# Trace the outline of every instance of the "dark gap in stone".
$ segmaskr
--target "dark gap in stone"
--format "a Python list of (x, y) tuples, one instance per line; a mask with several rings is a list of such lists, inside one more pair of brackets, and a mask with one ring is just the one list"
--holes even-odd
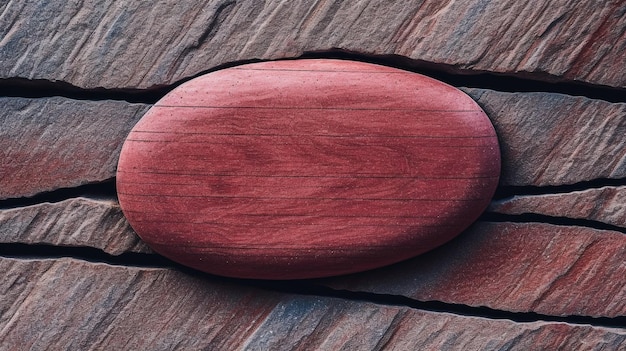
[(103, 182), (83, 185), (70, 188), (62, 188), (47, 192), (40, 193), (31, 197), (13, 198), (2, 200), (0, 200), (0, 210), (30, 206), (43, 203), (54, 203), (59, 202), (73, 198), (84, 197), (95, 199), (117, 199), (117, 194), (116, 190), (115, 179), (111, 179)]
[(155, 254), (128, 252), (116, 256), (107, 253), (98, 248), (86, 247), (74, 247), (45, 244), (2, 243), (0, 245), (0, 257), (20, 259), (53, 259), (68, 258), (77, 259), (93, 263), (102, 263), (120, 266), (127, 266), (151, 268), (162, 268), (175, 266), (176, 264), (162, 256)]
[(27, 244), (8, 243), (0, 245), (0, 257), (19, 259), (52, 259), (71, 258), (93, 263), (102, 263), (117, 266), (144, 268), (152, 268), (175, 269), (185, 274), (199, 278), (216, 282), (251, 287), (279, 293), (340, 299), (350, 301), (363, 302), (386, 306), (399, 307), (404, 307), (436, 313), (448, 313), (462, 316), (514, 321), (519, 323), (542, 322), (555, 322), (603, 327), (620, 328), (626, 327), (626, 316), (612, 318), (608, 317), (572, 316), (557, 316), (541, 314), (533, 312), (515, 312), (499, 310), (487, 307), (476, 307), (460, 304), (449, 303), (438, 301), (421, 301), (400, 295), (385, 294), (335, 289), (321, 285), (313, 280), (284, 280), (280, 281), (241, 279), (217, 276), (195, 270), (181, 265), (157, 254), (135, 253), (126, 253), (116, 256), (108, 254), (99, 249), (87, 247), (68, 247), (40, 244)]
[(544, 73), (521, 72), (515, 73), (500, 73), (459, 68), (449, 64), (436, 63), (413, 59), (396, 54), (384, 55), (365, 54), (337, 49), (325, 51), (307, 52), (300, 58), (332, 58), (361, 61), (394, 67), (423, 74), (456, 87), (462, 87), (486, 89), (504, 92), (538, 92), (557, 93), (575, 96), (581, 96), (593, 99), (598, 99), (610, 102), (626, 102), (626, 89), (577, 81), (567, 81), (560, 77)]
[(578, 191), (582, 191), (592, 189), (598, 189), (604, 187), (611, 187), (626, 186), (626, 179), (615, 179), (601, 178), (592, 180), (579, 182), (572, 184), (545, 186), (499, 186), (493, 198), (495, 200), (500, 200), (514, 196), (527, 195), (544, 195), (568, 193)]
[(110, 89), (102, 88), (84, 89), (62, 81), (52, 81), (39, 79), (33, 80), (22, 78), (8, 78), (6, 79), (0, 79), (0, 96), (7, 97), (40, 98), (54, 97), (56, 96), (79, 100), (101, 101), (102, 100), (113, 100), (126, 101), (132, 103), (140, 103), (153, 104), (170, 91), (172, 87), (164, 86), (147, 89)]
[[(284, 59), (287, 60), (313, 58), (329, 58), (362, 61), (398, 68), (423, 74), (457, 87), (479, 88), (505, 92), (542, 92), (557, 93), (603, 100), (610, 102), (626, 102), (626, 89), (575, 81), (565, 81), (560, 77), (543, 73), (520, 72), (516, 73), (498, 73), (459, 68), (452, 65), (417, 60), (394, 54), (389, 55), (367, 54), (347, 51), (339, 49), (322, 51), (307, 52), (298, 57)], [(198, 73), (168, 85), (160, 85), (142, 89), (134, 88), (121, 88), (117, 89), (103, 88), (84, 89), (62, 81), (53, 81), (40, 79), (12, 78), (0, 79), (0, 96), (35, 98), (58, 96), (81, 100), (118, 100), (137, 103), (153, 104), (176, 87), (196, 77), (215, 71), (244, 64), (265, 61), (257, 59), (251, 59), (226, 63)]]
[(148, 88), (122, 88), (118, 89), (104, 88), (93, 88), (87, 89), (79, 87), (63, 81), (53, 81), (42, 79), (10, 78), (0, 79), (0, 97), (45, 98), (58, 96), (78, 100), (98, 101), (105, 100), (115, 100), (136, 103), (154, 104), (173, 89), (190, 80), (211, 72), (248, 63), (260, 62), (262, 60), (254, 59), (223, 64), (201, 72), (168, 85), (160, 85)]
[(626, 316), (612, 318), (608, 317), (572, 316), (559, 316), (549, 315), (532, 312), (515, 312), (499, 310), (487, 307), (476, 307), (460, 304), (449, 303), (438, 301), (421, 301), (400, 295), (385, 294), (334, 289), (324, 286), (309, 284), (305, 282), (267, 282), (263, 281), (254, 283), (253, 285), (274, 291), (299, 295), (316, 296), (373, 303), (373, 304), (398, 307), (408, 307), (414, 309), (438, 313), (449, 313), (462, 316), (502, 320), (509, 320), (520, 323), (545, 322), (567, 323), (577, 325), (588, 325), (601, 327), (622, 328), (626, 327)]
[(528, 213), (517, 215), (506, 214), (491, 212), (487, 212), (482, 214), (478, 220), (489, 222), (531, 223), (539, 223), (556, 225), (561, 226), (572, 226), (583, 227), (600, 230), (614, 231), (626, 234), (626, 228), (598, 221), (586, 219), (581, 219), (562, 217), (557, 217), (533, 213)]

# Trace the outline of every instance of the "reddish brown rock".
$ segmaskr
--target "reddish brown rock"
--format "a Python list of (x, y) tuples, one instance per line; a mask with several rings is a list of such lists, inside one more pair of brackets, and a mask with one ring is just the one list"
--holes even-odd
[(128, 349), (171, 350), (177, 349), (264, 350), (276, 349), (355, 350), (406, 350), (410, 349), (465, 350), (501, 349), (516, 350), (541, 349), (575, 349), (581, 345), (596, 349), (618, 350), (626, 347), (625, 330), (547, 322), (519, 323), (504, 319), (498, 320), (421, 311), (400, 306), (387, 306), (329, 298), (307, 297), (270, 292), (249, 287), (190, 276), (173, 270), (133, 268), (83, 262), (71, 259), (41, 260), (0, 259), (0, 271), (5, 273), (0, 285), (4, 297), (0, 301), (0, 350), (30, 349), (35, 350), (82, 349), (106, 350)]
[(519, 196), (493, 202), (488, 209), (493, 212), (514, 215), (527, 214), (539, 214), (557, 217), (592, 220), (624, 228), (626, 229), (626, 187), (605, 187), (565, 193)]
[(626, 256), (626, 236), (622, 233), (578, 227), (560, 226), (538, 223), (479, 223), (446, 245), (412, 260), (379, 270), (347, 277), (324, 280), (320, 282), (336, 288), (407, 296), (422, 301), (437, 301), (474, 306), (485, 306), (500, 310), (567, 316), (572, 315), (618, 317), (626, 314), (626, 266), (623, 261)]
[(139, 236), (156, 251), (178, 262), (209, 273), (242, 278), (273, 279), (297, 279), (345, 274), (383, 266), (421, 254), (448, 241), (470, 225), (488, 205), (498, 183), (500, 160), (497, 138), (489, 120), (472, 99), (455, 88), (419, 74), (361, 62), (327, 59), (279, 61), (248, 64), (212, 73), (187, 82), (162, 98), (131, 131), (121, 152), (117, 176), (117, 189), (122, 210)]
[(0, 210), (0, 243), (42, 244), (77, 247), (94, 247), (113, 255), (117, 255), (127, 252), (140, 252), (147, 253), (152, 252), (138, 237), (125, 219), (117, 202), (113, 200), (102, 200), (83, 198), (75, 198), (55, 203), (44, 203), (18, 208)]
[[(503, 177), (500, 181), (505, 185), (532, 185), (565, 184), (600, 178), (626, 178), (624, 134), (626, 109), (625, 105), (556, 94), (522, 93), (511, 94), (478, 89), (465, 89), (486, 110), (497, 130), (503, 154)], [(34, 99), (0, 98), (0, 133), (6, 167), (0, 169), (0, 198), (31, 196), (40, 192), (97, 182), (115, 177), (116, 164), (122, 142), (134, 124), (147, 109), (146, 105), (107, 101), (83, 101), (60, 98)]]
[(2, 166), (0, 170), (0, 199), (14, 198), (31, 196), (41, 192), (99, 182), (110, 179), (114, 176), (119, 154), (123, 141), (130, 130), (147, 109), (147, 105), (113, 101), (81, 101), (58, 97), (36, 99), (0, 97), (0, 150), (2, 150)]
[(478, 89), (463, 89), (474, 98), (492, 120), (500, 142), (503, 162), (500, 184), (519, 186), (528, 185), (539, 186), (569, 184), (601, 178), (626, 178), (626, 103), (612, 103), (580, 97), (548, 93), (507, 93)]
[(626, 49), (626, 18), (621, 0), (604, 1), (601, 7), (593, 0), (561, 0), (548, 3), (533, 1), (501, 1), (431, 0), (407, 3), (378, 0), (341, 1), (271, 1), (267, 2), (207, 0), (193, 3), (170, 0), (159, 2), (158, 6), (138, 0), (119, 2), (108, 0), (93, 6), (79, 1), (61, 2), (37, 2), (9, 1), (0, 6), (1, 78), (17, 77), (63, 81), (86, 88), (144, 88), (171, 83), (223, 64), (242, 60), (296, 57), (305, 52), (338, 49), (372, 55), (396, 55), (462, 69), (506, 73), (532, 73), (552, 79), (589, 82), (595, 84), (620, 87), (626, 87), (623, 53)]

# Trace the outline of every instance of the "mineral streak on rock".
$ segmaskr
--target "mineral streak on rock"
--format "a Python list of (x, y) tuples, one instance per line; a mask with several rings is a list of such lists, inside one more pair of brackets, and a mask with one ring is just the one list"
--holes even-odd
[(507, 93), (478, 89), (463, 89), (474, 98), (492, 120), (500, 141), (503, 162), (500, 184), (520, 186), (527, 185), (537, 186), (571, 184), (601, 178), (626, 178), (626, 103), (611, 103), (603, 101), (552, 93)]
[(623, 261), (626, 256), (626, 236), (622, 233), (570, 226), (561, 226), (539, 223), (479, 223), (443, 247), (409, 261), (368, 273), (320, 281), (335, 288), (406, 296), (422, 301), (439, 301), (474, 306), (485, 306), (500, 310), (565, 316), (572, 315), (618, 317), (626, 314), (626, 266)]
[(2, 166), (0, 170), (0, 199), (25, 197), (60, 188), (68, 188), (90, 183), (100, 182), (114, 177), (119, 154), (123, 141), (130, 130), (147, 109), (147, 105), (113, 101), (83, 101), (57, 97), (36, 99), (4, 97), (0, 99), (0, 155), (2, 159)]
[(63, 246), (82, 247), (95, 247), (113, 255), (117, 255), (127, 252), (137, 252), (148, 253), (152, 252), (138, 237), (125, 219), (117, 202), (113, 200), (96, 200), (85, 198), (75, 198), (55, 203), (45, 203), (18, 208), (0, 210), (0, 242), (5, 243), (43, 244)]
[(608, 186), (600, 188), (565, 193), (534, 195), (523, 195), (492, 202), (488, 211), (499, 213), (515, 215), (528, 214), (539, 214), (557, 217), (592, 220), (620, 227), (626, 229), (626, 186), (612, 187)]
[(329, 298), (309, 297), (270, 292), (250, 287), (191, 276), (169, 269), (144, 269), (83, 262), (72, 259), (36, 260), (0, 259), (0, 271), (5, 272), (0, 287), (3, 297), (0, 301), (0, 350), (101, 349), (147, 349), (151, 350), (216, 349), (232, 350), (236, 349), (265, 350), (273, 349), (360, 350), (386, 349), (391, 350), (423, 349), (458, 350), (508, 349), (513, 350), (544, 349), (575, 349), (581, 345), (593, 345), (598, 349), (617, 350), (626, 347), (626, 333), (619, 329), (544, 322), (518, 323), (504, 319), (498, 320), (416, 310), (405, 307), (387, 306)]
[(399, 55), (413, 59), (464, 69), (505, 73), (533, 73), (555, 79), (586, 82), (617, 87), (626, 87), (623, 54), (626, 50), (626, 16), (623, 2), (619, 0), (606, 1), (600, 6), (593, 0), (562, 0), (542, 3), (534, 1), (495, 1), (430, 0), (415, 2), (393, 2), (378, 0), (340, 1), (265, 1), (204, 0), (200, 2), (162, 1), (158, 4), (137, 0), (122, 3), (110, 0), (95, 3), (74, 0), (67, 2), (42, 2), (8, 1), (0, 5), (0, 57), (2, 78), (15, 77), (64, 81), (85, 88), (143, 88), (169, 84), (222, 64), (244, 60), (296, 57), (306, 52), (339, 49), (373, 55)]

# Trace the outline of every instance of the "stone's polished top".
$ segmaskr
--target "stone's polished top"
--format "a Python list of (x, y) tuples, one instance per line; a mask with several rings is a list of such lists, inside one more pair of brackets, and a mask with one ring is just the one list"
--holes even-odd
[(391, 264), (415, 256), (447, 242), (469, 226), (487, 206), (499, 180), (500, 158), (497, 137), (488, 118), (474, 101), (457, 89), (424, 76), (392, 68), (360, 62), (321, 59), (255, 63), (213, 72), (185, 83), (160, 100), (132, 130), (122, 149), (116, 178), (120, 205), (133, 228), (154, 250), (175, 261), (209, 273), (242, 278), (279, 279), (311, 278), (351, 273)]

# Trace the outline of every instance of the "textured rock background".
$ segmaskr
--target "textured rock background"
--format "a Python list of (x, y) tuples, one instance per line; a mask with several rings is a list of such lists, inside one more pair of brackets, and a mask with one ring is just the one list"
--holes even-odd
[[(179, 2), (108, 1), (30, 2), (18, 0), (0, 3), (0, 182), (0, 287), (0, 350), (29, 349), (300, 349), (448, 349), (452, 350), (535, 349), (626, 349), (626, 67), (626, 4), (622, 1), (480, 1), (476, 0), (426, 1), (229, 1)], [(471, 81), (472, 88), (463, 88), (490, 115), (500, 139), (503, 163), (501, 184), (487, 213), (465, 233), (435, 251), (396, 265), (354, 275), (308, 281), (272, 283), (232, 280), (199, 274), (158, 258), (135, 234), (122, 216), (112, 187), (118, 155), (125, 136), (158, 95), (197, 74), (240, 62), (297, 57), (304, 54), (344, 56), (347, 51), (353, 56), (416, 71), (443, 72), (460, 87)], [(573, 89), (583, 96), (567, 95)]]
[(370, 0), (350, 1), (283, 1), (209, 0), (193, 2), (160, 1), (157, 5), (145, 2), (85, 1), (72, 0), (67, 2), (40, 2), (12, 1), (0, 6), (0, 31), (3, 35), (0, 57), (4, 67), (0, 76), (64, 81), (84, 88), (145, 88), (173, 82), (226, 63), (254, 59), (272, 59), (298, 56), (305, 52), (329, 50), (335, 48), (373, 55), (396, 55), (468, 70), (508, 73), (530, 73), (558, 80), (572, 80), (617, 87), (626, 87), (623, 54), (625, 50), (626, 19), (623, 1), (561, 0), (546, 3), (527, 1), (424, 0), (415, 2)]

